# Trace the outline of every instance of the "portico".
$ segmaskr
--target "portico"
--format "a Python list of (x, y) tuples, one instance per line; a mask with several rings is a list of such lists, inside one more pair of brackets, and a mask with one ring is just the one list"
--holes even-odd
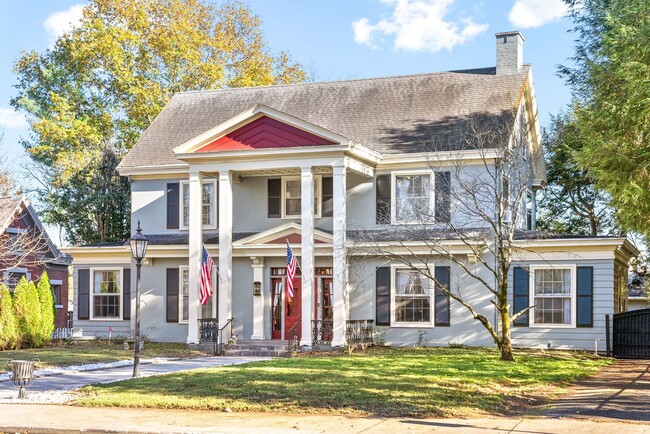
[[(348, 317), (346, 241), (347, 216), (346, 211), (346, 181), (348, 172), (353, 171), (366, 177), (374, 177), (374, 166), (379, 160), (378, 154), (343, 137), (266, 107), (257, 106), (250, 111), (176, 148), (177, 159), (189, 163), (189, 311), (187, 343), (199, 343), (198, 317), (200, 308), (198, 298), (203, 230), (202, 186), (205, 178), (217, 179), (218, 261), (218, 306), (219, 327), (224, 327), (232, 315), (233, 291), (243, 288), (233, 288), (233, 257), (248, 256), (255, 280), (265, 287), (271, 283), (264, 281), (266, 258), (283, 258), (286, 254), (286, 247), (257, 245), (249, 243), (245, 246), (233, 242), (233, 231), (242, 232), (248, 229), (239, 225), (240, 217), (234, 214), (238, 202), (254, 195), (246, 193), (246, 179), (275, 176), (289, 177), (300, 181), (300, 214), (286, 217), (284, 207), (288, 204), (295, 207), (295, 197), (282, 203), (282, 219), (300, 229), (299, 243), (291, 243), (301, 267), (300, 280), (300, 306), (300, 345), (310, 346), (312, 342), (312, 322), (316, 317), (314, 296), (319, 293), (316, 287), (316, 251), (328, 250), (327, 256), (331, 256), (332, 282), (331, 300), (332, 314), (332, 346), (342, 346), (345, 341), (345, 323)], [(259, 123), (260, 118), (270, 118), (273, 122), (265, 121), (264, 125), (279, 123), (292, 129), (291, 134), (308, 144), (277, 145), (277, 136), (269, 139), (272, 146), (258, 146), (237, 142), (240, 132), (253, 122)], [(263, 339), (271, 318), (266, 318), (265, 302), (260, 298), (251, 299), (252, 333), (244, 338)], [(331, 220), (322, 218), (322, 179), (325, 176), (331, 179)], [(331, 231), (331, 244), (318, 247), (315, 232), (326, 233)], [(263, 136), (269, 129), (261, 126), (255, 134)], [(321, 229), (316, 227), (317, 217), (320, 221)], [(238, 191), (242, 197), (235, 196), (234, 190)], [(260, 210), (265, 204), (259, 203)]]

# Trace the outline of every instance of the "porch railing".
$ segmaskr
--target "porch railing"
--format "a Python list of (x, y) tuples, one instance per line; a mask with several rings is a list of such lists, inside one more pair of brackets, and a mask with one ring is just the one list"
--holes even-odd
[(331, 345), (333, 336), (333, 320), (312, 320), (312, 345)]
[(207, 318), (203, 319), (198, 319), (199, 329), (199, 339), (201, 343), (213, 343), (213, 350), (214, 354), (223, 355), (224, 347), (232, 335), (232, 318), (228, 320), (224, 326), (220, 328), (218, 320), (215, 318)]
[(348, 320), (346, 323), (346, 342), (349, 344), (373, 344), (374, 326), (374, 320)]

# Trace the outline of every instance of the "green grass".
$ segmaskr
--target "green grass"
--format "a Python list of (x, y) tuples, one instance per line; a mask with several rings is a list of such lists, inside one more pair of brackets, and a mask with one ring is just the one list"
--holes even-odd
[(364, 353), (350, 355), (305, 357), (275, 360), (244, 365), (200, 370), (146, 378), (84, 388), (76, 405), (200, 409), (220, 409), (230, 408), (234, 411), (359, 414), (389, 416), (434, 416), (438, 417), (512, 414), (525, 410), (532, 404), (560, 391), (562, 386), (598, 371), (609, 360), (584, 354), (564, 353), (518, 352), (516, 363), (500, 362), (496, 351), (487, 349), (413, 348), (377, 348)]
[[(92, 341), (80, 341), (64, 342), (43, 348), (0, 351), (0, 371), (4, 370), (4, 362), (14, 359), (33, 360), (38, 358), (37, 368), (56, 366), (64, 366), (125, 360), (133, 358), (133, 350), (124, 351), (122, 341), (114, 341), (110, 343), (104, 340), (94, 340)], [(147, 342), (141, 354), (141, 358), (164, 357), (173, 357), (184, 358), (205, 355), (201, 352), (187, 350), (185, 344), (169, 343), (155, 343)]]

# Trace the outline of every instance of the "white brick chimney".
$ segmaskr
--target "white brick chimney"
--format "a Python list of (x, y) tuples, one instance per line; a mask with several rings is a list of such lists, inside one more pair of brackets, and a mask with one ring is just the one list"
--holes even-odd
[(514, 74), (521, 71), (523, 63), (523, 45), (524, 39), (522, 35), (519, 31), (512, 31), (508, 32), (496, 33), (496, 75)]

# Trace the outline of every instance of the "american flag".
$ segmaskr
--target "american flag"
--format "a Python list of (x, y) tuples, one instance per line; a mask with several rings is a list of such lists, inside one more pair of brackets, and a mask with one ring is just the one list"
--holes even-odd
[(290, 244), (287, 239), (287, 291), (289, 299), (294, 297), (294, 285), (293, 281), (295, 277), (297, 265), (297, 260), (292, 251)]
[(203, 244), (201, 260), (200, 282), (200, 286), (199, 297), (201, 304), (205, 305), (212, 294), (213, 293), (211, 279), (212, 271), (214, 264), (207, 250)]

